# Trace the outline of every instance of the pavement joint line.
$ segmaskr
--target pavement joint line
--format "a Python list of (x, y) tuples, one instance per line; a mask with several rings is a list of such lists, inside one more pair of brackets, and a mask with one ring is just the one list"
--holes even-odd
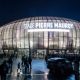
[[(19, 74), (22, 75), (48, 75), (44, 73), (45, 74)], [(10, 75), (12, 74), (8, 74), (6, 75)]]

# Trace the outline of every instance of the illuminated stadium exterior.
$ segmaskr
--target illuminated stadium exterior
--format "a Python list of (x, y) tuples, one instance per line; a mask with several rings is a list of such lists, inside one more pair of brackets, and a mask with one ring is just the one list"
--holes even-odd
[(15, 21), (2, 26), (1, 25), (0, 32), (0, 47), (2, 50), (3, 46), (7, 48), (5, 49), (9, 49), (7, 47), (13, 48), (15, 47), (19, 49), (19, 51), (26, 52), (24, 53), (31, 51), (33, 54), (35, 51), (42, 52), (46, 52), (44, 51), (48, 50), (50, 54), (51, 50), (53, 52), (55, 50), (64, 50), (72, 48), (75, 49), (79, 49), (80, 47), (80, 23), (77, 21), (69, 19), (64, 18), (52, 17), (29, 17), (31, 18), (27, 18)]

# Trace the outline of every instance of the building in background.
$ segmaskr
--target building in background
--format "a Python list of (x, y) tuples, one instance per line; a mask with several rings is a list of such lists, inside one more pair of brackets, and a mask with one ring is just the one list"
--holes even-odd
[(32, 53), (39, 53), (46, 54), (47, 49), (48, 51), (48, 53), (52, 53), (56, 50), (61, 51), (75, 49), (75, 50), (80, 48), (80, 23), (77, 21), (69, 19), (56, 17), (29, 17), (31, 18), (27, 18), (15, 21), (2, 26), (1, 25), (0, 32), (0, 47), (1, 51), (3, 49), (7, 51), (10, 49), (11, 50), (15, 49), (17, 48), (19, 52), (23, 53), (28, 54), (31, 52)]

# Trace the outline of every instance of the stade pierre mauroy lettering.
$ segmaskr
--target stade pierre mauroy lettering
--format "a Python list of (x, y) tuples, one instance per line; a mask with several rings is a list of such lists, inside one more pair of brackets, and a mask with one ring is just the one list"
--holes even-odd
[(36, 23), (38, 22), (34, 23), (33, 22), (31, 23), (24, 24), (25, 28), (30, 29), (35, 29), (33, 28), (38, 29), (69, 29), (73, 28), (73, 24), (71, 23), (50, 23), (52, 22), (44, 23)]

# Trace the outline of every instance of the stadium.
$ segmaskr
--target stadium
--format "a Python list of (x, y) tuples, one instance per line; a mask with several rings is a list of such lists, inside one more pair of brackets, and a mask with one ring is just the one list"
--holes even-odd
[(3, 52), (8, 53), (14, 53), (14, 49), (17, 53), (34, 54), (34, 53), (41, 54), (47, 55), (45, 54), (50, 53), (48, 54), (57, 53), (65, 53), (66, 50), (69, 53), (70, 50), (74, 51), (72, 52), (76, 51), (78, 52), (80, 48), (80, 22), (70, 19), (57, 17), (30, 17), (28, 18), (22, 19), (11, 22), (0, 27), (0, 50), (1, 48), (0, 52), (3, 53)]

